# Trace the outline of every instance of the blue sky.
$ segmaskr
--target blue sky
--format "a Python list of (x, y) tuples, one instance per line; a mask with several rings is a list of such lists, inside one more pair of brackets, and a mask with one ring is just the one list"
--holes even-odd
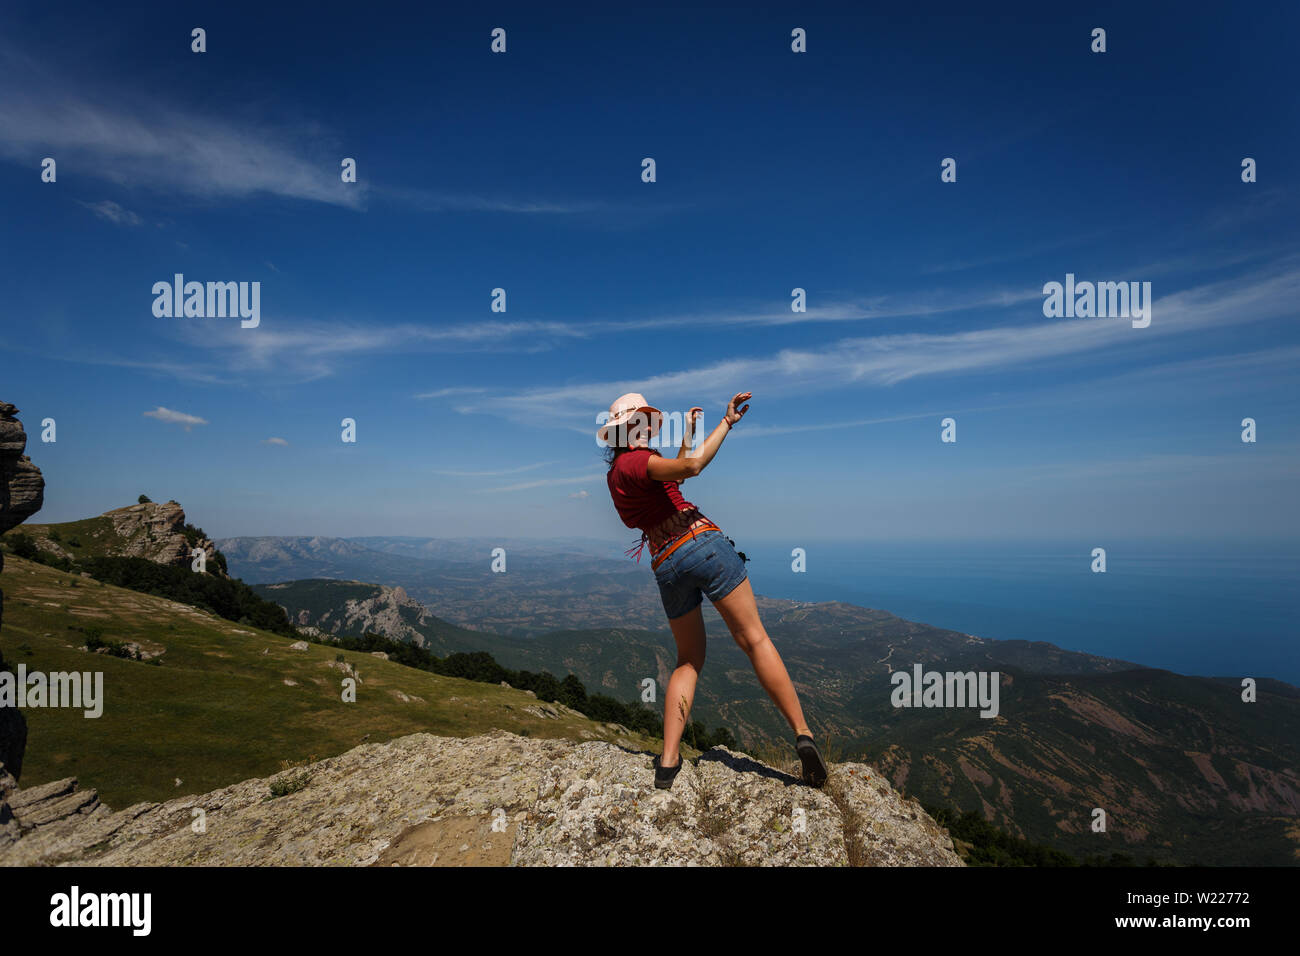
[[(629, 389), (669, 411), (701, 404), (711, 427), (734, 391), (753, 390), (752, 410), (706, 473), (683, 488), (716, 521), (750, 538), (1296, 537), (1300, 264), (1296, 9), (1231, 12), (1193, 5), (1090, 5), (1086, 13), (962, 14), (937, 6), (882, 13), (858, 5), (703, 11), (684, 6), (558, 12), (535, 4), (465, 15), (372, 5), (283, 14), (264, 4), (189, 9), (15, 4), (0, 41), (3, 341), (0, 399), (18, 404), (48, 484), (44, 520), (71, 520), (150, 496), (177, 499), (210, 534), (586, 535), (627, 539), (605, 492), (595, 415)], [(152, 286), (178, 272), (190, 280), (261, 282), (261, 326), (244, 330), (235, 319), (154, 317)], [(1042, 286), (1070, 273), (1082, 280), (1151, 282), (1153, 321), (1044, 318)], [(339, 182), (341, 158), (357, 159), (358, 183)], [(506, 28), (508, 53), (491, 54), (489, 31)], [(58, 421), (57, 444), (38, 441), (43, 417)], [(940, 443), (940, 419), (956, 418), (958, 442)], [(207, 29), (208, 53), (190, 52), (192, 27)], [(1258, 443), (1240, 442), (1242, 418), (1258, 420)], [(790, 52), (792, 28), (807, 29), (808, 53)], [(357, 419), (358, 443), (340, 442), (342, 418)], [(1090, 53), (1090, 31), (1106, 28), (1108, 52)], [(1258, 183), (1241, 182), (1242, 157), (1257, 159)], [(43, 157), (57, 159), (57, 183), (40, 182)], [(807, 289), (808, 312), (790, 312), (793, 288)], [(656, 158), (657, 183), (641, 182), (642, 158)], [(507, 313), (489, 311), (495, 287), (507, 289)], [(939, 181), (944, 157), (957, 160), (957, 182)]]

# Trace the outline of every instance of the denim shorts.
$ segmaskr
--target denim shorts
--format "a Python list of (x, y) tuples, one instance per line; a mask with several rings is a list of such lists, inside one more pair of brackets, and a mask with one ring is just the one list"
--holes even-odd
[(691, 612), (701, 604), (703, 595), (707, 595), (712, 602), (722, 599), (747, 578), (745, 564), (723, 533), (715, 529), (708, 529), (680, 543), (654, 571), (667, 617), (673, 619)]

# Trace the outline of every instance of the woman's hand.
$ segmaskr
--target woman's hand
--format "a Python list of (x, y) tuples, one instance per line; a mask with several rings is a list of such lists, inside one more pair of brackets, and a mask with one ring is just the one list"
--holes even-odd
[[(729, 425), (733, 426), (739, 422), (744, 415), (749, 409), (748, 401), (752, 396), (752, 392), (744, 392), (736, 394), (728, 404), (726, 415), (724, 416)], [(745, 403), (741, 408), (741, 403)]]
[(697, 423), (703, 412), (702, 407), (692, 407), (686, 414), (683, 430), (683, 439), (677, 457), (679, 459), (688, 457), (693, 446)]
[(689, 445), (693, 444), (694, 439), (698, 422), (703, 412), (702, 407), (692, 407), (688, 412), (686, 418), (686, 427), (684, 430), (684, 444)]
[[(647, 475), (652, 479), (664, 482), (671, 481), (681, 481), (700, 474), (714, 457), (731, 427), (743, 417), (750, 407), (746, 403), (753, 395), (749, 392), (735, 394), (729, 405), (723, 421), (719, 422), (694, 455), (685, 455), (689, 439), (684, 439), (682, 450), (676, 459), (667, 459), (653, 454), (646, 462)], [(703, 410), (697, 407), (688, 412), (683, 430), (693, 433), (696, 421)]]

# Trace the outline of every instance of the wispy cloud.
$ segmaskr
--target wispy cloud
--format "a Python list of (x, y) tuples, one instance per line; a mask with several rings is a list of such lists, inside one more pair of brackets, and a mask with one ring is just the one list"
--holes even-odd
[[(189, 344), (221, 356), (219, 363), (232, 370), (274, 370), (290, 381), (310, 381), (335, 374), (341, 361), (359, 355), (417, 351), (440, 352), (499, 351), (521, 353), (549, 351), (567, 342), (593, 341), (605, 336), (636, 332), (845, 322), (896, 317), (918, 317), (982, 309), (1004, 309), (1042, 298), (1038, 290), (1005, 291), (936, 296), (925, 293), (909, 303), (905, 296), (880, 297), (868, 302), (829, 303), (798, 314), (776, 307), (766, 311), (735, 311), (660, 315), (616, 320), (511, 320), (455, 322), (437, 325), (408, 322), (380, 324), (366, 322), (266, 320), (255, 330), (243, 330), (237, 325), (177, 324), (176, 335)], [(475, 395), (483, 388), (448, 387), (415, 394), (416, 400)]]
[(246, 197), (264, 194), (352, 207), (363, 206), (366, 184), (343, 184), (339, 174), (342, 151), (305, 124), (288, 124), (283, 117), (273, 121), (233, 120), (186, 110), (147, 92), (99, 90), (92, 94), (74, 86), (40, 62), (8, 45), (0, 48), (0, 65), (8, 78), (0, 106), (0, 155), (26, 164), (43, 155), (73, 161), (83, 175), (97, 176), (120, 185), (206, 197)]
[(784, 349), (774, 354), (733, 358), (649, 377), (537, 387), (461, 403), (463, 412), (491, 412), (520, 421), (594, 419), (595, 412), (608, 406), (609, 397), (632, 390), (655, 396), (655, 402), (690, 401), (692, 395), (742, 389), (760, 382), (764, 394), (804, 393), (846, 386), (890, 386), (919, 377), (976, 374), (1057, 360), (1078, 359), (1093, 353), (1124, 348), (1134, 355), (1168, 337), (1292, 314), (1300, 297), (1300, 271), (1293, 267), (1208, 284), (1155, 299), (1151, 327), (1135, 330), (1128, 319), (1033, 320), (1029, 323), (941, 334), (909, 333), (842, 339), (818, 348)]
[(1208, 215), (1205, 225), (1208, 230), (1219, 232), (1235, 232), (1248, 225), (1252, 225), (1262, 220), (1285, 213), (1293, 215), (1298, 195), (1295, 189), (1278, 186), (1264, 187), (1253, 184), (1241, 187), (1239, 201), (1217, 205)]
[(266, 439), (264, 439), (262, 443), (276, 446), (288, 446), (289, 442), (285, 439), (280, 437), (273, 437)]
[(525, 472), (560, 463), (557, 461), (550, 461), (546, 462), (537, 462), (514, 468), (490, 471), (475, 471), (471, 472), (455, 471), (434, 471), (438, 475), (454, 477), (497, 477)]
[(971, 414), (988, 411), (1000, 410), (1011, 407), (1017, 407), (1019, 403), (1008, 403), (999, 405), (970, 408), (954, 408), (886, 417), (812, 422), (786, 426), (749, 425), (736, 431), (733, 438), (756, 437), (768, 437), (780, 434), (861, 427), (922, 419), (933, 419), (936, 423), (945, 416)]
[(143, 412), (143, 416), (153, 418), (166, 423), (182, 425), (186, 431), (190, 431), (193, 426), (209, 424), (205, 419), (192, 415), (169, 409), (159, 405), (155, 410)]
[(1203, 481), (1209, 476), (1226, 471), (1246, 471), (1254, 479), (1295, 475), (1296, 457), (1280, 454), (1257, 454), (1251, 449), (1251, 454), (1203, 455), (1175, 454), (1150, 454), (1128, 459), (1068, 461), (1045, 463), (1017, 469), (1014, 481), (1027, 483), (1041, 481), (1056, 483), (1063, 481), (1086, 483), (1115, 478), (1158, 480), (1162, 486), (1177, 480)]
[(343, 183), (340, 163), (347, 153), (337, 137), (318, 123), (299, 118), (291, 103), (278, 115), (215, 116), (148, 91), (76, 84), (38, 58), (7, 43), (0, 45), (0, 72), (8, 78), (0, 105), (0, 156), (30, 164), (33, 155), (73, 161), (80, 172), (124, 186), (210, 198), (241, 198), (269, 195), (360, 209), (374, 201), (422, 212), (476, 212), (535, 216), (620, 215), (662, 216), (665, 204), (614, 204), (601, 199), (538, 198), (373, 184), (362, 174), (355, 183)]
[[(280, 381), (302, 383), (332, 376), (349, 356), (419, 352), (465, 352), (507, 349), (521, 354), (548, 348), (543, 339), (580, 336), (579, 331), (563, 322), (491, 322), (444, 326), (412, 324), (373, 325), (362, 322), (296, 321), (265, 317), (257, 329), (242, 329), (238, 323), (176, 322), (171, 329), (179, 341), (216, 357), (216, 363), (236, 374), (274, 372)], [(414, 396), (424, 398), (473, 394), (471, 390), (455, 391), (444, 389)]]
[(524, 199), (501, 196), (490, 197), (465, 193), (440, 192), (424, 189), (385, 186), (376, 189), (376, 197), (409, 208), (430, 212), (459, 211), (510, 213), (532, 215), (568, 215), (606, 212), (612, 207), (607, 201), (593, 200), (546, 200)]
[(474, 394), (486, 391), (486, 389), (481, 387), (458, 386), (456, 387), (448, 387), (429, 392), (422, 393), (412, 396), (417, 399), (434, 399), (469, 394)]
[(415, 399), (455, 398), (460, 413), (490, 412), (510, 417), (546, 415), (558, 425), (572, 424), (573, 416), (608, 407), (610, 396), (629, 391), (654, 392), (657, 401), (684, 400), (719, 387), (747, 388), (762, 381), (764, 394), (820, 390), (847, 385), (890, 386), (921, 376), (974, 374), (1123, 348), (1139, 351), (1176, 334), (1291, 315), (1300, 296), (1300, 259), (1290, 255), (1242, 276), (1208, 283), (1156, 298), (1151, 328), (1132, 329), (1128, 320), (1083, 319), (1071, 321), (1041, 317), (1042, 290), (975, 292), (908, 299), (900, 295), (863, 302), (828, 304), (801, 316), (781, 311), (652, 316), (640, 319), (581, 322), (516, 320), (443, 324), (300, 321), (267, 318), (258, 329), (241, 329), (237, 323), (179, 322), (172, 327), (177, 339), (202, 352), (201, 361), (144, 363), (97, 354), (83, 361), (131, 366), (139, 364), (192, 380), (246, 380), (260, 373), (274, 373), (280, 383), (306, 382), (335, 375), (341, 364), (358, 356), (393, 353), (487, 351), (541, 352), (562, 343), (598, 340), (601, 336), (645, 330), (728, 328), (807, 322), (839, 323), (856, 319), (933, 315), (961, 310), (1001, 312), (1015, 323), (943, 333), (910, 332), (841, 338), (816, 346), (784, 349), (772, 354), (740, 356), (650, 377), (490, 391), (483, 387), (451, 386), (414, 394)]
[(111, 200), (104, 200), (93, 203), (77, 200), (79, 204), (92, 211), (96, 216), (110, 222), (120, 225), (138, 226), (143, 222), (140, 216)]
[(1089, 233), (1075, 234), (1048, 242), (1039, 242), (1029, 246), (1021, 246), (1013, 250), (973, 258), (949, 259), (924, 267), (919, 271), (923, 274), (934, 274), (954, 272), (1002, 265), (1010, 262), (1040, 257), (1045, 253), (1059, 248), (1080, 245), (1114, 233), (1114, 228), (1104, 230), (1096, 230)]
[(539, 487), (560, 486), (588, 482), (598, 480), (602, 480), (606, 477), (603, 471), (590, 474), (568, 478), (545, 479), (492, 488), (477, 489), (477, 493), (495, 493), (521, 491)]
[(158, 104), (136, 114), (122, 107), (75, 98), (40, 98), (20, 91), (0, 99), (0, 153), (12, 159), (26, 159), (39, 150), (76, 160), (78, 165), (123, 186), (173, 190), (204, 197), (244, 197), (266, 194), (351, 207), (362, 206), (365, 184), (344, 184), (339, 179), (334, 156), (319, 151), (309, 160), (300, 146), (287, 142), (278, 126), (237, 125), (228, 121), (188, 114)]
[(54, 357), (83, 364), (104, 365), (141, 370), (187, 382), (215, 385), (231, 385), (238, 383), (233, 375), (220, 375), (213, 372), (209, 365), (197, 362), (190, 363), (167, 360), (126, 359), (112, 356), (101, 351), (74, 351)]

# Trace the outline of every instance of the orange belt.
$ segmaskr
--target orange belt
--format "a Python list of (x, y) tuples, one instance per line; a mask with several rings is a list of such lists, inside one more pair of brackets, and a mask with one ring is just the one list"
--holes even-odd
[(711, 530), (722, 531), (717, 525), (707, 519), (703, 519), (703, 523), (683, 533), (660, 553), (654, 556), (652, 563), (652, 570), (656, 569), (668, 557), (687, 540), (695, 538), (699, 534)]

